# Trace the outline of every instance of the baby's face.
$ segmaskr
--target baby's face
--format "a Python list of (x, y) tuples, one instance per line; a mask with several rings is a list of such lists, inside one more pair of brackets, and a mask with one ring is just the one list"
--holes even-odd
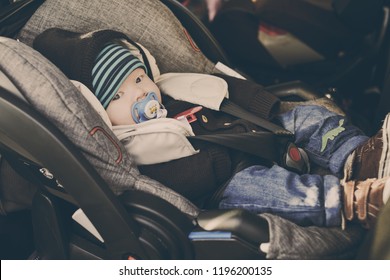
[(155, 83), (150, 79), (142, 68), (138, 68), (132, 72), (122, 84), (114, 97), (107, 107), (106, 111), (111, 122), (113, 126), (120, 125), (128, 125), (137, 123), (133, 119), (131, 111), (132, 106), (135, 102), (140, 101), (146, 97), (147, 93), (153, 92), (157, 95), (159, 103), (161, 103), (161, 94), (159, 89)]

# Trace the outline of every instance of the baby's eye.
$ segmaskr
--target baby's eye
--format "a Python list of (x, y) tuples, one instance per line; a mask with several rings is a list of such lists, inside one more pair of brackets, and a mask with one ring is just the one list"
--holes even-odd
[(120, 99), (120, 94), (117, 93), (117, 95), (116, 93), (112, 100), (116, 100)]
[(142, 81), (143, 77), (144, 76), (140, 76), (136, 78), (136, 83), (140, 83)]

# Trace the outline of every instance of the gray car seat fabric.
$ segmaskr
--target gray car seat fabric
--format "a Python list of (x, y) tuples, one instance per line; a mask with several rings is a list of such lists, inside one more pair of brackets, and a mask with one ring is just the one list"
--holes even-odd
[(121, 31), (130, 37), (133, 41), (138, 42), (145, 46), (155, 57), (162, 73), (169, 72), (183, 72), (212, 73), (214, 66), (200, 51), (188, 36), (188, 34), (170, 10), (159, 1), (149, 0), (132, 0), (126, 1), (122, 0), (106, 1), (93, 0), (85, 1), (72, 1), (50, 0), (44, 3), (36, 12), (21, 31), (17, 38), (21, 41), (31, 46), (34, 38), (44, 30), (51, 27), (55, 27), (83, 33), (99, 29), (111, 29)]
[(266, 218), (269, 223), (270, 236), (271, 244), (267, 256), (270, 259), (354, 259), (359, 249), (359, 248), (365, 237), (364, 231), (361, 226), (356, 224), (348, 226), (346, 230), (336, 227), (332, 228), (306, 227), (301, 227), (282, 218), (267, 214), (261, 215)]
[(0, 50), (1, 70), (15, 85), (31, 105), (40, 112), (56, 126), (77, 146), (110, 186), (115, 194), (120, 194), (124, 191), (133, 188), (152, 193), (168, 201), (184, 212), (192, 216), (196, 216), (197, 208), (184, 198), (163, 185), (144, 176), (140, 175), (130, 156), (101, 118), (91, 106), (80, 94), (78, 90), (66, 77), (63, 73), (39, 53), (22, 43), (8, 38), (0, 38)]
[[(209, 73), (213, 71), (214, 65), (192, 47), (180, 24), (168, 10), (157, 0), (152, 0), (76, 1), (47, 0), (25, 26), (17, 37), (21, 42), (4, 38), (0, 38), (0, 70), (13, 82), (29, 103), (55, 125), (79, 148), (90, 163), (94, 166), (111, 188), (114, 193), (119, 194), (129, 189), (138, 189), (161, 197), (192, 217), (196, 217), (199, 211), (192, 203), (163, 185), (140, 174), (131, 157), (113, 134), (69, 80), (52, 64), (41, 55), (23, 43), (31, 46), (34, 38), (45, 29), (52, 27), (59, 27), (79, 32), (85, 32), (103, 28), (112, 28), (126, 33), (131, 38), (146, 46), (156, 58), (162, 72), (196, 72)], [(345, 257), (346, 253), (352, 255), (363, 238), (363, 230), (358, 227), (349, 227), (344, 231), (338, 228), (299, 227), (281, 218), (267, 214), (263, 215), (270, 224), (270, 251), (266, 257), (276, 259), (332, 258)]]

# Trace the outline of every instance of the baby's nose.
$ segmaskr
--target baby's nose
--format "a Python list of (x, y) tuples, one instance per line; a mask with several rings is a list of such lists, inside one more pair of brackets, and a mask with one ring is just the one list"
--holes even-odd
[(137, 99), (138, 101), (142, 100), (147, 96), (147, 92), (143, 91), (145, 90), (139, 89), (138, 93), (137, 94)]

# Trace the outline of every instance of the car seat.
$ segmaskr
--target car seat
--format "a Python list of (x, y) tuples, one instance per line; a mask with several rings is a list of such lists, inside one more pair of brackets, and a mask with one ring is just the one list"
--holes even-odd
[[(56, 27), (85, 32), (101, 28), (112, 28), (124, 32), (147, 47), (156, 57), (162, 72), (192, 72), (211, 73), (216, 66), (191, 44), (180, 23), (160, 1), (90, 1), (86, 2), (50, 0), (44, 2), (16, 37), (19, 41), (4, 37), (0, 39), (0, 68), (1, 72), (0, 105), (2, 116), (0, 123), (0, 152), (19, 173), (40, 186), (32, 205), (32, 215), (37, 256), (44, 259), (212, 259), (255, 259), (267, 257), (272, 259), (303, 258), (354, 258), (365, 234), (361, 228), (353, 225), (344, 231), (338, 228), (299, 227), (279, 217), (267, 214), (257, 215), (241, 210), (200, 209), (182, 196), (159, 183), (140, 174), (133, 162), (131, 157), (101, 119), (91, 108), (61, 71), (30, 47), (35, 36), (47, 28)], [(259, 249), (259, 244), (270, 240), (270, 250), (266, 256)], [(129, 24), (128, 17), (135, 21)]]

